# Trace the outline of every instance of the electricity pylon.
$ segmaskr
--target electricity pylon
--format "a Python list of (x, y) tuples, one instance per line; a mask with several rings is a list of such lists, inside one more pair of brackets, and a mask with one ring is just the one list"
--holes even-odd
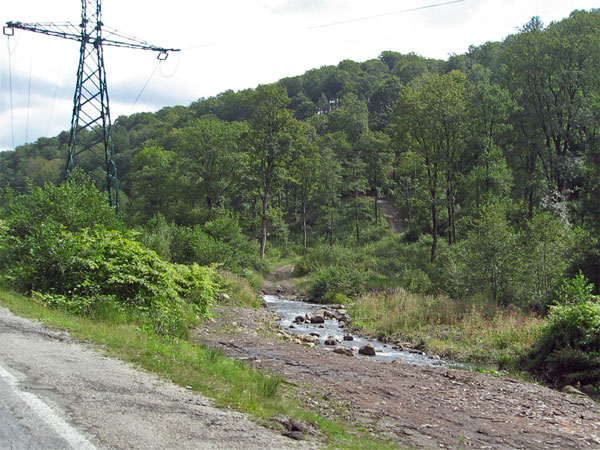
[[(179, 51), (179, 49), (170, 49), (159, 47), (104, 26), (101, 19), (101, 0), (82, 0), (81, 24), (77, 25), (70, 22), (60, 23), (35, 23), (7, 22), (3, 29), (4, 35), (14, 36), (14, 29), (20, 29), (81, 42), (80, 54), (74, 98), (66, 168), (68, 174), (74, 167), (77, 156), (86, 151), (99, 158), (98, 151), (103, 151), (106, 176), (106, 187), (110, 205), (120, 211), (117, 170), (114, 158), (114, 147), (112, 139), (109, 100), (103, 54), (103, 45), (155, 51), (159, 60), (165, 60), (170, 52)], [(108, 37), (103, 37), (103, 28), (108, 32)], [(89, 133), (82, 133), (87, 129)]]

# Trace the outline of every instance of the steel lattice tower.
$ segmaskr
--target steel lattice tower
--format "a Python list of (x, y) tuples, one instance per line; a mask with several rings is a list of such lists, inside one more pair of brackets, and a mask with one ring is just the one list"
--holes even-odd
[[(80, 54), (73, 105), (66, 169), (68, 174), (74, 167), (79, 155), (85, 152), (101, 159), (103, 151), (106, 176), (106, 187), (110, 205), (120, 211), (117, 169), (114, 158), (114, 147), (112, 139), (109, 101), (103, 52), (103, 45), (156, 51), (161, 61), (166, 59), (169, 51), (179, 51), (179, 49), (169, 49), (155, 46), (147, 42), (123, 34), (116, 30), (103, 26), (101, 14), (101, 0), (82, 0), (81, 24), (77, 25), (70, 22), (60, 23), (35, 23), (7, 22), (3, 30), (5, 35), (14, 36), (14, 29), (20, 29), (81, 42)], [(103, 37), (103, 30), (107, 30), (108, 37)]]

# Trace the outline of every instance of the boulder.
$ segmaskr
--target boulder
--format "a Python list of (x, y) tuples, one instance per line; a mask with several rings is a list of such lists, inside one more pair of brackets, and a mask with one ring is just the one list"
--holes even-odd
[(572, 386), (566, 385), (568, 386), (564, 386), (561, 390), (564, 394), (565, 393), (573, 395), (586, 397), (585, 396), (587, 395)]
[(309, 312), (308, 311), (305, 315), (305, 321), (307, 322), (311, 322), (312, 316), (313, 315)]
[(343, 340), (346, 341), (353, 341), (354, 339), (352, 335), (344, 335)]
[(360, 348), (358, 352), (359, 354), (367, 356), (375, 356), (376, 354), (375, 350), (372, 344), (369, 343)]
[(296, 316), (296, 319), (295, 317), (294, 322), (298, 324), (300, 323), (304, 323), (305, 319), (304, 317), (299, 315), (300, 316)]
[(323, 313), (324, 318), (327, 319), (336, 319), (337, 317), (337, 315), (328, 310), (324, 310)]
[(328, 346), (334, 346), (338, 344), (337, 340), (332, 336), (330, 336), (325, 340), (324, 344)]
[(582, 386), (581, 391), (585, 393), (587, 395), (591, 397), (592, 397), (595, 395), (595, 391), (596, 391), (593, 385), (592, 384), (589, 384)]
[(352, 357), (354, 356), (354, 353), (350, 348), (342, 346), (338, 346), (332, 350), (334, 351), (332, 352), (339, 354)]
[(320, 315), (314, 315), (316, 316), (312, 316), (310, 320), (311, 324), (321, 324), (325, 322), (324, 317)]

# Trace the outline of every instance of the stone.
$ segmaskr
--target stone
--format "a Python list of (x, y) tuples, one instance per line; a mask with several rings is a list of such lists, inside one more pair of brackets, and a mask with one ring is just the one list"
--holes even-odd
[(400, 365), (404, 364), (404, 361), (401, 359), (399, 358), (394, 360), (393, 359), (392, 364), (398, 365)]
[(568, 385), (566, 386), (564, 386), (561, 390), (561, 392), (573, 395), (580, 396), (585, 396), (587, 395), (572, 386)]
[(354, 339), (352, 335), (344, 335), (343, 340), (346, 341), (353, 341)]
[(360, 348), (358, 352), (359, 354), (367, 356), (375, 356), (376, 354), (375, 350), (372, 344), (369, 343)]
[(300, 432), (296, 431), (289, 431), (291, 432), (286, 432), (282, 433), (282, 435), (292, 439), (295, 440), (302, 440), (304, 439), (304, 435)]
[(320, 337), (320, 334), (318, 333), (312, 332), (311, 331), (310, 336)]
[(230, 298), (230, 296), (229, 295), (225, 293), (221, 293), (221, 298), (224, 300), (229, 300)]
[(334, 351), (332, 352), (339, 354), (352, 357), (354, 356), (354, 353), (350, 348), (342, 346), (338, 346), (332, 350)]
[(337, 340), (332, 336), (330, 336), (325, 340), (324, 344), (328, 346), (334, 346), (338, 344)]
[(310, 320), (311, 324), (323, 324), (325, 321), (323, 316), (319, 315), (314, 315), (316, 316), (312, 316)]
[(336, 319), (337, 317), (335, 314), (330, 311), (326, 310), (324, 310), (323, 313), (324, 318), (327, 319)]
[(354, 352), (358, 352), (359, 351), (359, 347), (357, 346), (352, 346), (351, 348)]
[(300, 316), (296, 316), (296, 319), (295, 317), (294, 322), (298, 324), (300, 323), (304, 323), (305, 319), (304, 317), (299, 315)]
[(305, 320), (306, 322), (310, 322), (312, 318), (312, 314), (309, 312), (308, 311), (305, 315)]
[(593, 397), (595, 394), (595, 389), (593, 385), (592, 384), (589, 384), (582, 386), (581, 391), (587, 395), (591, 397)]
[(295, 326), (292, 324), (287, 328), (291, 329), (295, 329)]

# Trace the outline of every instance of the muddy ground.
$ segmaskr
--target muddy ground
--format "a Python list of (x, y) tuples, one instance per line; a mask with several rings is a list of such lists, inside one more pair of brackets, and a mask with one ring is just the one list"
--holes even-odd
[[(198, 341), (221, 349), (230, 356), (250, 361), (257, 366), (279, 374), (306, 392), (303, 401), (323, 415), (332, 418), (341, 417), (380, 436), (393, 439), (400, 446), (419, 448), (542, 449), (600, 449), (600, 406), (588, 398), (561, 393), (538, 385), (497, 376), (445, 368), (381, 362), (336, 354), (326, 348), (311, 348), (281, 339), (277, 334), (277, 316), (264, 309), (255, 310), (230, 306), (220, 306), (216, 315), (218, 319), (204, 324), (196, 330)], [(293, 288), (286, 275), (290, 268), (285, 268), (266, 287), (267, 293), (292, 293)]]

